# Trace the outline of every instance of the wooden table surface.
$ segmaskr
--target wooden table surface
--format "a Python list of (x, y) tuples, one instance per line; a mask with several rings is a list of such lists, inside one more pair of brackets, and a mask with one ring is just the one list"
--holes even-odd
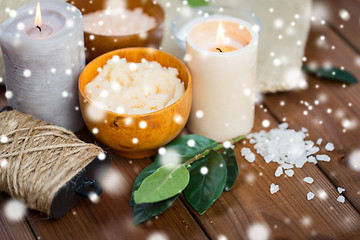
[[(256, 117), (254, 131), (263, 129), (261, 122), (267, 118), (271, 124), (269, 129), (275, 127), (286, 118), (291, 128), (299, 130), (302, 126), (308, 128), (311, 140), (316, 141), (320, 136), (326, 142), (335, 143), (335, 150), (329, 154), (331, 158), (331, 162), (320, 162), (316, 165), (307, 163), (303, 168), (295, 170), (295, 175), (291, 178), (273, 176), (278, 164), (272, 163), (266, 165), (258, 154), (254, 163), (249, 163), (241, 157), (240, 151), (243, 146), (253, 148), (249, 143), (237, 144), (235, 148), (240, 171), (238, 179), (230, 192), (224, 192), (208, 211), (201, 217), (180, 197), (169, 209), (162, 214), (136, 227), (132, 223), (132, 209), (129, 205), (132, 184), (141, 170), (151, 163), (151, 159), (137, 160), (122, 159), (109, 151), (112, 159), (111, 173), (120, 177), (118, 191), (114, 193), (104, 191), (97, 205), (88, 200), (82, 201), (64, 217), (59, 220), (51, 220), (34, 211), (29, 211), (25, 220), (17, 223), (9, 222), (6, 218), (2, 207), (10, 196), (0, 193), (0, 239), (146, 239), (156, 233), (162, 233), (170, 239), (222, 239), (222, 235), (230, 239), (247, 239), (249, 226), (259, 222), (264, 224), (271, 230), (271, 239), (360, 239), (360, 173), (349, 168), (346, 163), (349, 155), (354, 149), (360, 149), (360, 122), (354, 129), (343, 131), (342, 120), (346, 119), (360, 121), (360, 84), (348, 85), (321, 79), (308, 75), (308, 88), (304, 90), (265, 95), (263, 103), (256, 106)], [(305, 53), (308, 62), (315, 62), (319, 65), (329, 62), (338, 67), (344, 66), (360, 80), (360, 0), (316, 0), (315, 4), (325, 6), (328, 11), (325, 24), (313, 24)], [(323, 199), (316, 197), (309, 202), (305, 196), (310, 191), (317, 193), (324, 190), (328, 196)], [(348, 21), (343, 21), (339, 16), (339, 9), (346, 9), (352, 18)], [(85, 128), (80, 134), (80, 138), (91, 142), (95, 140)], [(345, 203), (341, 203), (336, 200), (339, 195), (337, 187), (345, 188)], [(275, 194), (270, 194), (269, 187), (272, 182), (280, 185), (280, 191)], [(0, 107), (5, 106), (4, 87), (0, 87)], [(326, 47), (317, 47), (317, 42), (321, 35), (325, 36)], [(302, 179), (309, 176), (315, 179), (313, 184), (306, 184)], [(319, 105), (315, 105), (314, 100), (322, 99)], [(313, 106), (312, 111), (308, 109), (307, 104)], [(308, 115), (303, 115), (304, 109), (308, 111)], [(281, 100), (285, 102), (284, 106), (280, 105)], [(332, 113), (326, 112), (330, 108)]]

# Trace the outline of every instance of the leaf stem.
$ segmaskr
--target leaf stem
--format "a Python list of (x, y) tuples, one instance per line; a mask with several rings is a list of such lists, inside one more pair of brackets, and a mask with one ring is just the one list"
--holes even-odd
[[(202, 153), (201, 153), (190, 159), (185, 162), (184, 165), (191, 165), (193, 163), (206, 156), (211, 152), (211, 150), (217, 151), (223, 148), (224, 148), (223, 142), (214, 147), (206, 150)], [(243, 135), (238, 137), (237, 137), (229, 141), (231, 145), (232, 145), (240, 141), (246, 137)]]

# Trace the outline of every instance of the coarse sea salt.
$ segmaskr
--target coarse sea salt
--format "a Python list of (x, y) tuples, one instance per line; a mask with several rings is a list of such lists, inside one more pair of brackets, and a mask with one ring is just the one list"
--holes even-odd
[(320, 154), (322, 155), (317, 155), (316, 158), (318, 161), (324, 161), (329, 162), (330, 161), (330, 157), (324, 154)]
[(305, 177), (303, 180), (307, 183), (312, 184), (314, 180), (312, 179), (314, 178), (309, 177)]
[(308, 192), (307, 195), (307, 200), (310, 200), (314, 198), (315, 194), (312, 192)]
[(333, 143), (327, 143), (325, 147), (326, 150), (329, 151), (333, 151), (334, 149), (335, 148)]
[(275, 172), (275, 176), (278, 177), (282, 175), (283, 173), (283, 168), (282, 167), (278, 167), (276, 171)]
[[(305, 140), (308, 130), (305, 128), (301, 128), (301, 131), (296, 131), (292, 129), (288, 129), (289, 125), (286, 123), (281, 123), (278, 127), (273, 129), (268, 132), (262, 130), (256, 133), (251, 133), (246, 136), (250, 143), (254, 143), (254, 148), (259, 155), (261, 155), (266, 163), (274, 162), (279, 164), (275, 172), (275, 177), (280, 177), (285, 172), (286, 176), (291, 177), (295, 174), (294, 167), (301, 168), (307, 163), (317, 164), (318, 161), (323, 161), (330, 162), (330, 156), (323, 154), (317, 154), (320, 150), (320, 148), (316, 146), (314, 142), (310, 140)], [(255, 156), (248, 147), (241, 150), (241, 155), (244, 156), (247, 161), (254, 162)], [(279, 186), (272, 183), (270, 187), (270, 192), (273, 194), (279, 190)], [(305, 177), (304, 181), (310, 184), (314, 181), (312, 177)], [(307, 196), (310, 201), (315, 195), (310, 191)], [(333, 149), (334, 146), (328, 143), (326, 149), (326, 150)], [(316, 142), (317, 146), (322, 143), (322, 140), (320, 137)]]
[(278, 190), (279, 192), (279, 185), (277, 185), (273, 183), (270, 185), (270, 190), (271, 194), (273, 194), (277, 192)]
[(290, 169), (289, 170), (285, 170), (285, 173), (288, 177), (292, 177), (294, 174), (294, 170)]
[(337, 189), (340, 194), (345, 191), (345, 189), (340, 187), (337, 188)]
[(345, 202), (345, 197), (341, 195), (337, 198), (337, 200), (338, 202), (343, 203)]

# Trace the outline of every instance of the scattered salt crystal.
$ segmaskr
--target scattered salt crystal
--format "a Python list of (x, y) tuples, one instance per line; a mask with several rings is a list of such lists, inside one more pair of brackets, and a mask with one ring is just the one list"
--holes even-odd
[(337, 198), (337, 200), (338, 202), (343, 203), (345, 202), (345, 197), (341, 195)]
[(312, 184), (314, 180), (312, 179), (314, 178), (309, 177), (305, 177), (303, 180), (307, 183)]
[(316, 156), (316, 159), (320, 161), (324, 161), (329, 162), (330, 161), (330, 157), (324, 154), (320, 154)]
[(278, 177), (282, 175), (283, 173), (283, 168), (279, 166), (275, 172), (275, 176)]
[(315, 194), (312, 192), (308, 192), (307, 195), (307, 200), (310, 200), (314, 198)]
[(285, 173), (288, 177), (292, 177), (294, 174), (294, 170), (290, 169), (289, 170), (285, 170)]
[(306, 163), (308, 159), (305, 157), (300, 159), (295, 163), (295, 167), (298, 168), (302, 168), (305, 163)]
[[(303, 127), (300, 132), (293, 129), (289, 129), (288, 123), (282, 123), (276, 128), (272, 129), (269, 131), (261, 130), (260, 132), (248, 134), (246, 138), (250, 139), (250, 143), (254, 143), (254, 148), (259, 155), (261, 155), (266, 163), (274, 162), (278, 164), (278, 166), (275, 172), (275, 176), (280, 177), (284, 172), (286, 176), (291, 177), (294, 175), (294, 167), (298, 168), (302, 168), (307, 162), (317, 164), (317, 161), (330, 161), (330, 157), (324, 154), (318, 154), (315, 158), (315, 154), (319, 152), (320, 148), (315, 145), (314, 141), (304, 139), (309, 135), (308, 130)], [(247, 148), (243, 148), (241, 153), (249, 162), (253, 162), (255, 159), (255, 155)], [(279, 186), (273, 183), (270, 187), (270, 192), (273, 194), (279, 190)], [(316, 195), (321, 199), (326, 199), (327, 195), (326, 191), (321, 191)], [(310, 184), (314, 182), (313, 178), (305, 176), (304, 181)], [(317, 146), (321, 144), (322, 140), (320, 137), (316, 142)], [(315, 195), (313, 193), (309, 193), (308, 198), (312, 199)], [(331, 149), (331, 145), (327, 145), (326, 150)]]
[(317, 164), (317, 161), (315, 157), (314, 156), (310, 156), (306, 159), (308, 159), (308, 162), (312, 163)]
[(345, 191), (345, 189), (340, 187), (337, 188), (337, 189), (340, 194)]
[(329, 151), (333, 151), (334, 149), (334, 144), (332, 143), (327, 143), (325, 147), (326, 150)]
[(320, 149), (317, 147), (313, 147), (308, 151), (309, 155), (311, 155), (317, 153)]
[(270, 185), (270, 190), (271, 194), (273, 194), (277, 192), (278, 190), (279, 192), (279, 185), (277, 185), (273, 183)]
[(285, 163), (280, 166), (285, 169), (290, 169), (294, 167), (294, 166), (290, 164)]
[(251, 153), (251, 150), (248, 148), (244, 147), (243, 149), (242, 147), (241, 154), (243, 156), (244, 156), (248, 154), (249, 153)]
[(288, 123), (283, 123), (278, 126), (280, 130), (281, 129), (284, 130), (288, 128)]
[(249, 162), (254, 162), (255, 160), (255, 154), (251, 152), (245, 155), (245, 159)]

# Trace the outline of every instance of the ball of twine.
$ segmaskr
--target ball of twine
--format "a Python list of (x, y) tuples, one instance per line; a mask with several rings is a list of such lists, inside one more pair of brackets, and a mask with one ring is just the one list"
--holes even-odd
[(52, 200), (59, 189), (69, 181), (103, 151), (101, 148), (95, 145), (86, 143), (78, 139), (74, 133), (63, 128), (52, 125), (44, 121), (37, 119), (30, 115), (24, 114), (17, 111), (5, 111), (0, 114), (0, 160), (1, 164), (0, 169), (0, 190), (8, 193), (11, 197), (20, 199), (25, 203), (27, 207), (38, 210), (45, 213), (50, 216), (50, 208)]

